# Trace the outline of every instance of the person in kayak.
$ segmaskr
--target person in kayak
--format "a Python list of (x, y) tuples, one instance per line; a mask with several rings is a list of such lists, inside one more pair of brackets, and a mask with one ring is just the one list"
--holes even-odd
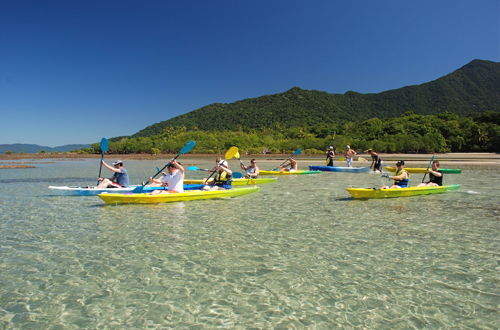
[(164, 175), (159, 179), (155, 179), (151, 177), (148, 179), (152, 186), (159, 186), (168, 187), (168, 190), (154, 190), (151, 194), (168, 193), (180, 193), (184, 192), (184, 179), (185, 169), (180, 163), (174, 160), (167, 164), (168, 173), (164, 173)]
[(394, 184), (391, 186), (385, 186), (380, 189), (397, 188), (407, 188), (409, 184), (409, 174), (404, 168), (405, 163), (402, 159), (396, 163), (396, 165), (397, 169), (395, 175), (391, 176), (385, 172), (382, 177), (386, 177), (390, 179), (394, 180)]
[(114, 173), (111, 179), (105, 178), (98, 178), (99, 183), (96, 188), (123, 188), (129, 186), (129, 178), (127, 170), (123, 166), (123, 162), (120, 160), (115, 161), (112, 166), (107, 164), (104, 160), (101, 160), (101, 163), (108, 169)]
[(370, 168), (371, 170), (377, 172), (381, 172), (382, 160), (378, 154), (374, 151), (372, 149), (368, 149), (367, 152), (371, 155), (372, 161)]
[(259, 167), (258, 167), (255, 159), (251, 159), (250, 164), (249, 166), (244, 165), (242, 161), (240, 159), (240, 167), (247, 172), (245, 174), (244, 177), (247, 178), (257, 178), (259, 174)]
[(221, 158), (217, 156), (216, 161), (216, 166), (207, 172), (215, 172), (213, 180), (209, 182), (201, 189), (206, 190), (216, 190), (231, 189), (232, 179), (232, 172), (229, 167), (227, 160), (221, 160)]
[(291, 157), (290, 157), (285, 164), (281, 165), (279, 169), (280, 172), (287, 171), (291, 172), (299, 170), (298, 169), (298, 164), (296, 160)]
[(344, 154), (346, 162), (348, 167), (353, 167), (353, 156), (357, 154), (355, 150), (351, 149), (351, 148), (348, 144), (344, 153)]
[(427, 173), (429, 173), (429, 181), (420, 183), (418, 186), (442, 186), (443, 184), (443, 173), (439, 170), (440, 164), (441, 163), (437, 160), (433, 160), (431, 169), (427, 169)]
[(326, 157), (327, 166), (334, 166), (333, 163), (335, 155), (334, 148), (333, 146), (329, 146), (329, 147), (325, 153)]

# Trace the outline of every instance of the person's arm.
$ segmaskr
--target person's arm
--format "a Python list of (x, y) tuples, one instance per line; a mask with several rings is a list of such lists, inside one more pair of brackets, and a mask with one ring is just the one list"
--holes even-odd
[(227, 173), (227, 174), (232, 175), (232, 171), (228, 168), (223, 165), (219, 165), (220, 168)]
[(119, 173), (120, 172), (122, 171), (118, 168), (116, 168), (107, 164), (104, 160), (102, 160), (102, 164), (108, 169), (113, 172)]
[(259, 166), (255, 166), (255, 170), (253, 174), (252, 175), (253, 177), (257, 177), (259, 175), (260, 171), (258, 167)]
[(184, 167), (181, 165), (175, 160), (173, 161), (172, 162), (172, 163), (175, 167), (176, 168), (182, 173), (186, 172), (185, 171)]
[(162, 179), (157, 179), (150, 177), (149, 180), (149, 182), (154, 183), (161, 184), (164, 183), (160, 180)]
[(240, 166), (243, 170), (247, 170), (248, 168), (249, 167), (245, 166), (241, 161)]
[(430, 169), (429, 168), (428, 173), (432, 173), (433, 175), (437, 177), (441, 177), (442, 175), (442, 173), (437, 171), (432, 171), (434, 170)]

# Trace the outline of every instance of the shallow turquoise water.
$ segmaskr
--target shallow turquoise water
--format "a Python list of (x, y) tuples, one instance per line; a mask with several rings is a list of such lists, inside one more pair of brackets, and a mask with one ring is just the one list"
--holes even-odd
[[(383, 183), (378, 177), (367, 174), (325, 173), (319, 175), (280, 177), (278, 182), (261, 186), (259, 193), (226, 200), (209, 200), (167, 204), (106, 206), (96, 197), (51, 196), (47, 185), (92, 185), (98, 169), (95, 160), (59, 161), (53, 164), (41, 164), (35, 169), (0, 170), (0, 328), (141, 328), (145, 327), (226, 328), (320, 328), (349, 327), (384, 328), (498, 328), (499, 314), (500, 207), (499, 168), (467, 167), (462, 175), (446, 175), (445, 182), (463, 184), (461, 191), (446, 194), (394, 199), (360, 201), (350, 199), (344, 188), (351, 186), (378, 186)], [(150, 161), (127, 161), (126, 166), (135, 184), (151, 174), (162, 163)], [(210, 165), (205, 160), (186, 160), (201, 167)], [(189, 177), (200, 178), (201, 172), (189, 172)], [(414, 183), (420, 181), (421, 174), (410, 177)]]

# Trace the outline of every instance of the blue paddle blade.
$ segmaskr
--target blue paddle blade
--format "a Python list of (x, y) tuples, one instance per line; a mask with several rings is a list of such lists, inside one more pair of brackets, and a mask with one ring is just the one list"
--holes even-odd
[(196, 143), (195, 141), (191, 140), (183, 146), (183, 148), (179, 151), (179, 155), (181, 155), (187, 153), (193, 149), (195, 147)]
[(297, 149), (294, 151), (294, 155), (298, 155), (302, 153), (302, 150), (301, 149)]
[(161, 172), (161, 169), (158, 167), (156, 167), (157, 172)]
[(103, 154), (104, 153), (108, 150), (108, 140), (106, 138), (102, 138), (100, 144), (101, 153)]
[(233, 178), (237, 178), (236, 179), (244, 177), (243, 176), (243, 174), (239, 172), (233, 172), (232, 174)]
[(186, 168), (188, 169), (186, 170), (197, 171), (195, 170), (199, 170), (201, 169), (196, 166), (190, 166)]

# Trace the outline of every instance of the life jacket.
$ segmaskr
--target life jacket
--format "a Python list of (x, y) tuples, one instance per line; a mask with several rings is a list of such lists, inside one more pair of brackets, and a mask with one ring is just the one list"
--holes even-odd
[(220, 174), (218, 170), (214, 177), (214, 185), (217, 186), (222, 187), (226, 189), (230, 189), (231, 188), (232, 180), (232, 175), (229, 175), (227, 172), (223, 171)]
[[(394, 184), (399, 186), (403, 188), (408, 187), (409, 183), (409, 179), (407, 177), (406, 179), (400, 180), (395, 180)], [(403, 169), (396, 171), (395, 176), (398, 176), (402, 174), (404, 172), (402, 171), (407, 172)], [(407, 175), (408, 176), (409, 176), (408, 172)]]

